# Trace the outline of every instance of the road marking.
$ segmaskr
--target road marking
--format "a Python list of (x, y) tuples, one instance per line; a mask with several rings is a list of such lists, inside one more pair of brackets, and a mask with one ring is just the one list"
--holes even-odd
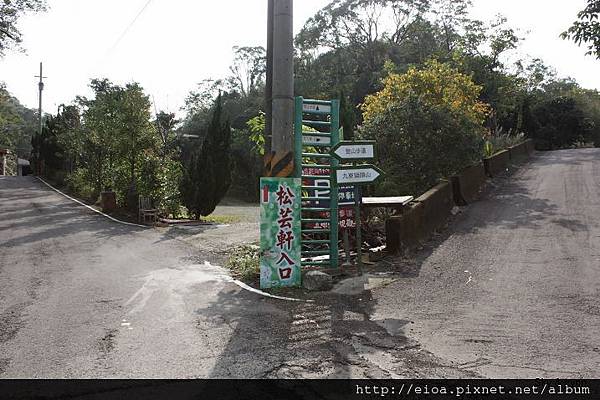
[(69, 199), (89, 209), (94, 212), (99, 214), (115, 222), (126, 225), (144, 228), (149, 228), (148, 226), (127, 222), (119, 220), (100, 211), (66, 194), (54, 187), (38, 176), (37, 179), (38, 179), (47, 186), (56, 192)]

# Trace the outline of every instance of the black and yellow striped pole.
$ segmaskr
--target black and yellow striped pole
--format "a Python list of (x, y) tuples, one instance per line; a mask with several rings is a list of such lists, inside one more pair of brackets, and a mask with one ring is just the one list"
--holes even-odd
[(273, 59), (268, 61), (269, 70), (272, 66), (272, 78), (269, 76), (269, 85), (273, 87), (270, 94), (266, 93), (267, 101), (270, 105), (270, 116), (271, 142), (270, 151), (265, 151), (265, 177), (292, 177), (294, 173), (294, 96), (293, 55), (293, 0), (273, 0), (269, 6), (269, 11), (272, 22), (272, 29), (269, 33), (268, 45), (273, 46), (266, 51)]

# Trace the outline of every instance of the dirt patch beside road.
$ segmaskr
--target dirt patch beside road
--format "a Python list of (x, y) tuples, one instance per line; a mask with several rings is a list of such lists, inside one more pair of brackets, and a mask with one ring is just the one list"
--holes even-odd
[(232, 249), (241, 245), (259, 242), (259, 226), (260, 210), (258, 204), (240, 202), (235, 200), (226, 199), (217, 207), (211, 216), (218, 220), (232, 221), (228, 223), (198, 224), (190, 224), (158, 228), (166, 237), (176, 238), (208, 252), (224, 256), (228, 255)]

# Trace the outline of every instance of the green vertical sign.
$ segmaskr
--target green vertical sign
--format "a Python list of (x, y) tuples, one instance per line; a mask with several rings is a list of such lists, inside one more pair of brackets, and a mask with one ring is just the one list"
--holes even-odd
[(301, 282), (301, 178), (261, 178), (260, 183), (261, 210), (260, 273), (260, 288), (300, 286)]

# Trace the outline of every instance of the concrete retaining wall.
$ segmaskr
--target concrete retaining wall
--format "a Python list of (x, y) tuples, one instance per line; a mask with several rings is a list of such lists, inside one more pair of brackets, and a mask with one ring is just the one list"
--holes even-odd
[(454, 202), (458, 205), (462, 206), (474, 201), (477, 197), (486, 179), (486, 174), (483, 162), (481, 162), (465, 169), (459, 174), (451, 178), (453, 192)]
[(533, 139), (529, 139), (524, 142), (525, 144), (528, 155), (531, 156), (535, 151), (535, 143)]
[(477, 164), (464, 170), (458, 175), (451, 178), (451, 182), (443, 182), (425, 193), (404, 209), (402, 215), (389, 218), (386, 222), (387, 251), (393, 253), (416, 248), (422, 242), (428, 239), (434, 231), (442, 227), (446, 222), (455, 204), (464, 205), (475, 200), (486, 180), (486, 176), (493, 177), (503, 173), (508, 168), (510, 161), (520, 161), (525, 159), (534, 152), (534, 141), (530, 139), (522, 143), (484, 159), (482, 163)]
[(508, 150), (504, 150), (496, 154), (489, 158), (483, 158), (486, 173), (489, 177), (493, 177), (503, 172), (507, 169), (510, 159), (510, 154)]
[(516, 161), (518, 162), (523, 161), (528, 157), (528, 153), (526, 141), (519, 144), (514, 146), (513, 146), (508, 149), (510, 156), (511, 161)]
[(448, 182), (442, 182), (421, 196), (403, 212), (402, 216), (391, 217), (386, 222), (387, 248), (388, 252), (396, 253), (404, 249), (413, 249), (418, 246), (420, 242), (428, 239), (432, 232), (442, 227), (446, 222), (454, 205), (452, 191), (452, 185)]

